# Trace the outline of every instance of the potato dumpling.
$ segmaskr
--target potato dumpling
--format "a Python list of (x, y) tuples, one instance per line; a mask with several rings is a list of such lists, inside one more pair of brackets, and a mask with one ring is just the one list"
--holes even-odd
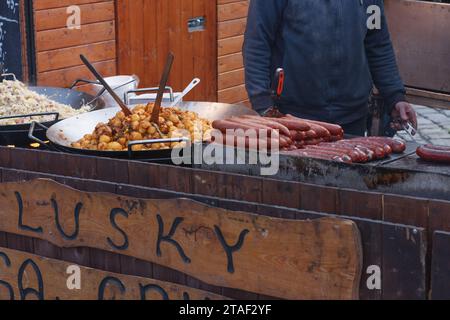
[(117, 142), (112, 142), (107, 145), (107, 149), (114, 151), (121, 151), (123, 148), (121, 144)]
[(102, 143), (107, 143), (111, 142), (111, 137), (110, 137), (106, 135), (101, 135), (99, 139), (99, 142)]

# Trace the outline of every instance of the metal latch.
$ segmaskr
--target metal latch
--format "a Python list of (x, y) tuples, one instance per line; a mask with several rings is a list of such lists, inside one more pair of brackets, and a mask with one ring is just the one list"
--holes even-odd
[(192, 18), (188, 20), (188, 31), (191, 32), (204, 31), (205, 29), (205, 18), (203, 15), (202, 17), (198, 17)]

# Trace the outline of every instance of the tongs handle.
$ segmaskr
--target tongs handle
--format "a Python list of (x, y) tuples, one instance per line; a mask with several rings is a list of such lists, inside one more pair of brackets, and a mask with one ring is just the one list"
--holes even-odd
[(159, 117), (161, 105), (163, 97), (168, 80), (173, 63), (174, 59), (174, 57), (173, 53), (169, 52), (164, 70), (161, 78), (157, 95), (155, 103), (153, 109), (151, 118), (151, 122), (155, 123), (155, 124), (159, 125)]
[(275, 73), (275, 74), (272, 87), (272, 96), (276, 102), (277, 103), (278, 103), (284, 90), (284, 87), (285, 73), (283, 68), (278, 68)]
[(417, 130), (414, 128), (413, 124), (409, 121), (403, 121), (402, 119), (398, 118), (393, 120), (395, 121), (393, 122), (399, 123), (403, 129), (412, 140), (412, 141), (417, 142), (414, 136), (417, 134)]
[(114, 91), (100, 74), (96, 69), (88, 60), (84, 55), (80, 55), (81, 60), (102, 85), (119, 105), (121, 108), (124, 114), (127, 116), (131, 115), (132, 113), (129, 109), (124, 103), (117, 95)]

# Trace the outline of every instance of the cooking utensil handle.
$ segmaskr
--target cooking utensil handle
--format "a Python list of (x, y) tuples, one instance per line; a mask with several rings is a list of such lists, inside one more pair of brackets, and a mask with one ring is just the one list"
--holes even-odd
[(279, 100), (283, 92), (284, 88), (285, 73), (283, 68), (278, 68), (275, 73), (273, 84), (272, 93), (273, 97), (277, 100)]
[[(84, 79), (76, 79), (69, 88), (70, 89), (72, 90), (73, 89), (80, 83), (90, 84), (97, 85), (101, 85), (101, 83), (97, 81), (95, 81)], [(103, 95), (106, 90), (104, 87), (103, 89), (101, 89), (93, 99), (87, 103), (87, 105), (91, 105), (93, 103)], [(91, 111), (93, 111), (92, 109)]]
[(30, 126), (28, 137), (29, 139), (36, 142), (50, 150), (54, 151), (58, 151), (57, 149), (45, 142), (34, 136), (34, 132), (36, 125), (37, 125), (45, 130), (48, 130), (48, 128), (39, 122), (33, 121)]
[[(42, 116), (55, 116), (55, 119), (52, 121), (58, 121), (59, 119), (59, 113), (55, 112), (48, 112), (44, 113), (40, 113), (30, 114), (20, 115), (4, 116), (0, 117), (0, 120), (10, 119), (23, 118), (33, 117)], [(45, 122), (47, 122), (46, 120)], [(51, 122), (50, 120), (49, 122)]]
[[(144, 93), (157, 92), (159, 89), (159, 87), (154, 87), (150, 88), (143, 88), (127, 91), (125, 94), (125, 104), (129, 105), (130, 103), (130, 95), (133, 94), (140, 93)], [(174, 100), (174, 95), (173, 88), (169, 86), (166, 86), (165, 91), (166, 93), (167, 91), (170, 95), (170, 100), (172, 103), (175, 99)], [(149, 99), (148, 98), (148, 102), (152, 102), (155, 100)]]
[(161, 78), (156, 100), (153, 109), (151, 118), (151, 122), (155, 123), (159, 125), (159, 119), (160, 109), (164, 93), (172, 67), (174, 59), (174, 57), (173, 53), (169, 52), (164, 70), (164, 71)]
[(183, 91), (179, 97), (177, 97), (177, 99), (171, 103), (169, 107), (173, 107), (176, 105), (189, 93), (199, 84), (200, 84), (201, 80), (198, 78), (194, 78), (191, 82)]
[(114, 91), (105, 80), (99, 73), (95, 68), (87, 59), (84, 55), (80, 55), (80, 57), (82, 61), (103, 86), (113, 98), (119, 105), (126, 116), (131, 115), (132, 113), (124, 103), (117, 95)]
[(84, 79), (76, 79), (69, 88), (70, 89), (72, 89), (80, 83), (89, 84), (101, 85), (99, 81), (95, 81)]
[(1, 76), (2, 80), (1, 78), (1, 81), (6, 80), (7, 80), (7, 77), (11, 77), (13, 81), (17, 81), (16, 75), (13, 73), (2, 73)]
[(133, 152), (132, 147), (136, 145), (152, 144), (159, 143), (170, 143), (185, 142), (189, 142), (190, 140), (191, 139), (185, 137), (182, 137), (178, 138), (165, 138), (161, 139), (141, 140), (133, 141), (128, 143), (128, 150), (129, 158), (132, 158)]

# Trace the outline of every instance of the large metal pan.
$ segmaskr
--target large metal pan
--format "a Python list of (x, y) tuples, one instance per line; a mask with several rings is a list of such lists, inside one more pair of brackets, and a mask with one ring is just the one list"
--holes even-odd
[[(83, 106), (87, 104), (91, 105), (91, 110), (96, 110), (104, 108), (104, 102), (100, 99), (95, 99), (95, 97), (89, 94), (70, 89), (49, 87), (28, 87), (30, 90), (46, 96), (50, 99), (54, 101), (68, 105), (75, 109), (79, 109)], [(22, 146), (30, 143), (28, 136), (28, 131), (29, 133), (31, 123), (24, 123), (26, 124), (8, 125), (0, 125), (0, 145), (13, 145)], [(54, 112), (50, 113), (45, 114), (47, 115), (55, 116), (53, 120), (42, 123), (44, 126), (49, 127), (58, 122), (60, 119), (58, 114)], [(41, 128), (37, 128), (35, 134), (44, 140), (45, 135), (45, 131)], [(10, 118), (26, 118), (33, 115), (31, 114), (27, 115), (12, 115)], [(8, 117), (0, 117), (0, 120), (6, 118)]]
[[(73, 117), (59, 122), (51, 126), (46, 132), (46, 136), (52, 146), (59, 150), (74, 153), (119, 158), (139, 158), (143, 159), (170, 158), (172, 150), (142, 151), (137, 152), (125, 151), (95, 151), (72, 148), (71, 144), (79, 140), (85, 135), (93, 132), (98, 123), (107, 123), (121, 108), (115, 107), (95, 111)], [(256, 112), (244, 106), (219, 103), (205, 102), (182, 102), (177, 106), (183, 110), (196, 112), (202, 118), (213, 121), (227, 118), (235, 116), (258, 114)], [(38, 124), (33, 124), (29, 136), (32, 140), (42, 143), (35, 136), (33, 132), (35, 126), (44, 127)], [(143, 141), (135, 142), (132, 144), (146, 144), (163, 142), (159, 140), (153, 141)], [(169, 142), (177, 142), (181, 139), (176, 139)]]

